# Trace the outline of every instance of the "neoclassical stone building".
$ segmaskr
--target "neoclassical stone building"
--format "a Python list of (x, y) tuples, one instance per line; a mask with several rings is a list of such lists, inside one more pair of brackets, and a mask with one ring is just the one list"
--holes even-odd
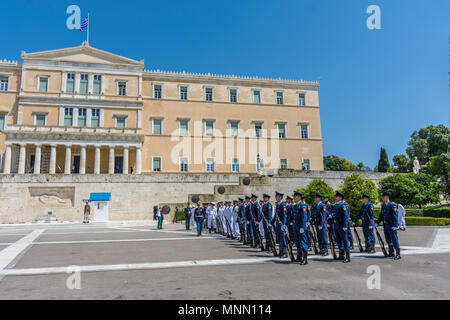
[(252, 173), (270, 168), (285, 168), (309, 170), (323, 170), (323, 158), (318, 93), (319, 82), (176, 72), (146, 71), (143, 61), (136, 61), (94, 48), (87, 43), (77, 47), (33, 53), (21, 53), (22, 62), (0, 61), (0, 168), (3, 173), (34, 174), (145, 174), (163, 172), (169, 173), (180, 172)]

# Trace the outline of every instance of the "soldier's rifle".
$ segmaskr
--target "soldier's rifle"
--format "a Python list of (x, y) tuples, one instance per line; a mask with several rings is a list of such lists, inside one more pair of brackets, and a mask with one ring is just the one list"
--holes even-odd
[(383, 253), (385, 257), (388, 257), (388, 254), (385, 248), (384, 242), (380, 234), (375, 226), (374, 226), (378, 240)]
[(307, 228), (307, 230), (313, 243), (313, 249), (315, 254), (318, 254), (319, 252), (318, 250), (315, 236), (313, 232), (311, 232), (311, 223)]
[(261, 215), (264, 223), (265, 223), (267, 231), (268, 231), (270, 239), (271, 239), (272, 244), (272, 248), (274, 256), (278, 256), (278, 253), (276, 247), (276, 242), (270, 227), (272, 226), (268, 221), (265, 216), (263, 212), (261, 212)]
[[(361, 239), (356, 229), (356, 227), (354, 224), (353, 228), (356, 235), (358, 241), (358, 245), (360, 252), (364, 252), (363, 245), (362, 247)], [(351, 230), (350, 231), (351, 233)]]
[(336, 261), (338, 258), (337, 254), (336, 252), (334, 238), (332, 232), (331, 225), (329, 228), (328, 226), (328, 231), (329, 241), (331, 245), (331, 249), (333, 257)]
[(260, 232), (259, 228), (259, 224), (257, 223), (255, 218), (251, 212), (250, 211), (251, 218), (254, 224), (255, 228), (255, 230), (260, 240), (260, 247), (261, 251), (265, 251), (265, 247), (263, 243), (263, 239)]
[[(295, 257), (293, 253), (292, 245), (290, 241), (290, 236), (289, 238), (287, 227), (282, 230), (283, 231), (286, 244), (287, 244), (288, 253), (290, 258), (292, 262), (295, 262)], [(280, 223), (281, 229), (283, 229), (283, 225), (284, 226), (276, 213), (275, 212), (275, 216), (276, 218), (278, 223)]]

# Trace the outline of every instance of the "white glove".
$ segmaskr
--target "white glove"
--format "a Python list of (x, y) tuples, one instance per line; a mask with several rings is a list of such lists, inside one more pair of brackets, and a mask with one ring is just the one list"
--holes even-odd
[(374, 225), (375, 229), (378, 225), (378, 223), (375, 223)]
[(369, 227), (370, 230), (374, 228), (373, 227), (371, 224)]
[(356, 225), (353, 221), (352, 224), (352, 226), (355, 226)]
[(293, 222), (291, 222), (290, 224), (292, 227), (293, 223)]
[(343, 231), (347, 231), (347, 228), (343, 228)]
[(306, 227), (309, 227), (310, 225), (310, 223), (308, 221), (306, 224)]
[(318, 226), (318, 229), (321, 230), (322, 230), (322, 226)]
[(300, 228), (300, 233), (303, 234), (305, 232), (303, 228)]
[(328, 224), (325, 225), (327, 226), (325, 227), (330, 228), (330, 225)]
[(396, 227), (392, 227), (393, 232), (394, 231), (398, 230), (398, 228)]

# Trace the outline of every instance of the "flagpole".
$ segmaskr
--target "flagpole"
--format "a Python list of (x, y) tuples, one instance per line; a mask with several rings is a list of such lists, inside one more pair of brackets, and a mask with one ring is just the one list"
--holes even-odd
[(88, 18), (87, 33), (87, 43), (89, 43), (89, 35), (90, 21), (90, 15), (88, 11)]

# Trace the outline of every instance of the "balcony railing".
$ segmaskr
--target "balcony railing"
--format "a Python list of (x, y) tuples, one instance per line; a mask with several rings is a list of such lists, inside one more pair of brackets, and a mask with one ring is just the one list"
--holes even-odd
[(21, 125), (8, 125), (6, 132), (22, 132), (45, 133), (70, 133), (99, 134), (127, 134), (125, 135), (141, 134), (142, 129), (134, 128), (117, 128), (95, 127), (79, 127), (57, 126), (43, 126)]

